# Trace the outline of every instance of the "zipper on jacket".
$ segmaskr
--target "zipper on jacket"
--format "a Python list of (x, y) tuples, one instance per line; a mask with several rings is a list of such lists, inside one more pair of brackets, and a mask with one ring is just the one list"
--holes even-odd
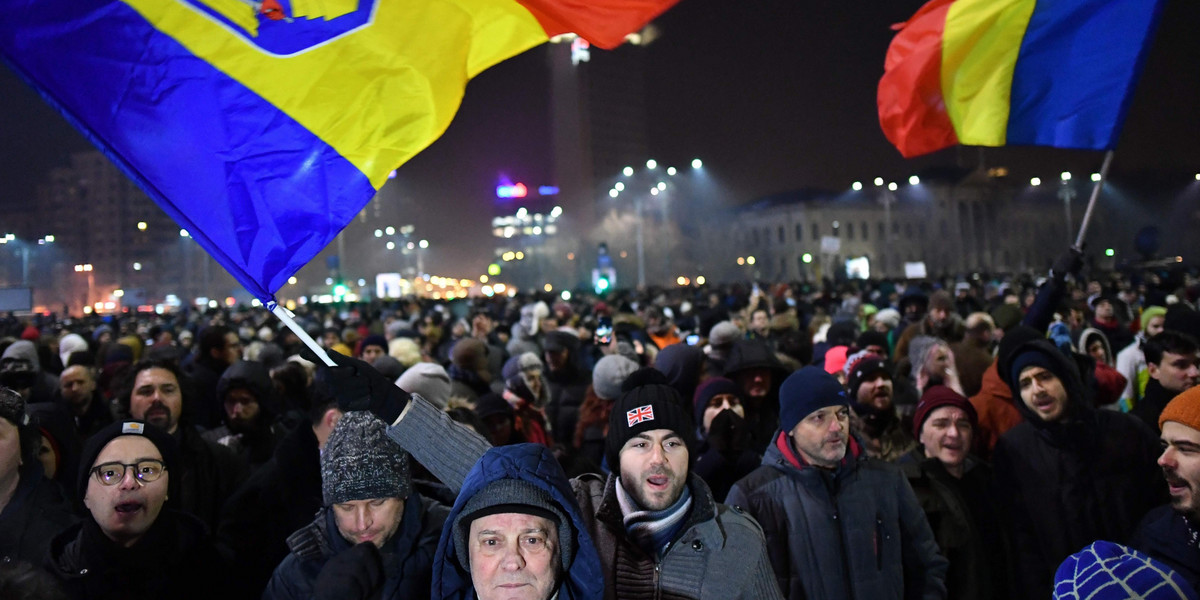
[(876, 522), (875, 539), (875, 550), (877, 562), (877, 570), (882, 570), (883, 562), (883, 552), (884, 532), (882, 519), (877, 516)]
[(843, 571), (848, 597), (852, 599), (856, 598), (854, 591), (853, 578), (851, 573), (852, 565), (847, 550), (845, 542), (845, 535), (843, 529), (843, 523), (840, 517), (840, 512), (838, 504), (838, 495), (839, 487), (834, 477), (832, 488), (831, 498), (834, 510), (832, 518), (835, 520), (838, 533), (838, 541), (844, 565)]

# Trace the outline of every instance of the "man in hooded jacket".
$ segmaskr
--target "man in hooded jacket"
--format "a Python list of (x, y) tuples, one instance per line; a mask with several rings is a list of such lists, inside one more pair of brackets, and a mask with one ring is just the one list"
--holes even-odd
[(1130, 415), (1093, 408), (1075, 363), (1045, 339), (1034, 339), (1015, 348), (1005, 366), (1016, 406), (1025, 420), (1001, 436), (992, 454), (999, 505), (1009, 521), (1006, 526), (1013, 536), (1013, 568), (1016, 575), (1016, 596), (1024, 598), (1044, 597), (1052, 591), (1054, 571), (1072, 553), (1098, 539), (1125, 543), (1142, 516), (1162, 501), (1164, 486), (1155, 462), (1159, 444), (1148, 427)]

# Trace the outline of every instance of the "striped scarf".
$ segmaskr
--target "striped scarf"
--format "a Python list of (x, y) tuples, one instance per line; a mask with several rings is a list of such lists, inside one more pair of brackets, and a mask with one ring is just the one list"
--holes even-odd
[(685, 485), (680, 496), (674, 504), (660, 511), (644, 511), (631, 496), (627, 493), (618, 476), (615, 488), (617, 499), (623, 515), (623, 523), (627, 533), (650, 555), (659, 556), (666, 546), (676, 535), (684, 523), (685, 518), (689, 511), (692, 503), (689, 487)]

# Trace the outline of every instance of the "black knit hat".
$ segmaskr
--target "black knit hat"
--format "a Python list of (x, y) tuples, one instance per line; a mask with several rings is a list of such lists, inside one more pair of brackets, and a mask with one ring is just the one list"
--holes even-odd
[(681, 437), (689, 449), (689, 464), (695, 456), (692, 450), (695, 444), (694, 422), (688, 416), (682, 405), (682, 400), (678, 392), (670, 386), (661, 384), (650, 384), (637, 387), (624, 394), (614, 405), (610, 417), (605, 456), (612, 471), (619, 471), (619, 455), (626, 442), (641, 432), (659, 429), (671, 430)]
[(141, 436), (149, 440), (158, 450), (169, 474), (178, 464), (179, 451), (177, 442), (164, 430), (137, 420), (125, 420), (113, 422), (88, 438), (84, 445), (80, 459), (76, 491), (81, 502), (86, 493), (89, 477), (95, 461), (105, 446), (115, 438), (126, 435)]
[(474, 520), (490, 515), (506, 513), (528, 514), (548, 519), (556, 523), (560, 553), (564, 572), (569, 569), (574, 555), (575, 532), (570, 520), (546, 490), (528, 481), (508, 478), (493, 481), (480, 489), (464, 504), (452, 526), (453, 541), (457, 556), (464, 569), (469, 570), (469, 546), (468, 541), (470, 525)]

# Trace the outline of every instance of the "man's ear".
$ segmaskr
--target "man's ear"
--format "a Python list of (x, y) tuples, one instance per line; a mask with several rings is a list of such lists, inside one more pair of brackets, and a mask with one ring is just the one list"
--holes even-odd
[(1158, 374), (1160, 370), (1160, 366), (1156, 364), (1147, 362), (1147, 371), (1150, 378), (1157, 380), (1158, 378)]
[(334, 407), (326, 410), (321, 420), (323, 425), (325, 425), (331, 431), (341, 419), (344, 414), (345, 413), (338, 408)]

